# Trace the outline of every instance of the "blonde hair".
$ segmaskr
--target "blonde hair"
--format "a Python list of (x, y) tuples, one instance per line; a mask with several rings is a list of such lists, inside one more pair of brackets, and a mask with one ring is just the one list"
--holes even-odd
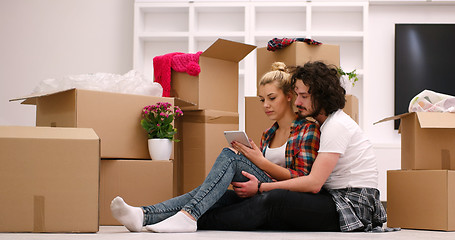
[(275, 83), (278, 88), (282, 90), (285, 94), (287, 94), (291, 93), (293, 89), (292, 86), (291, 76), (285, 63), (281, 62), (274, 62), (271, 67), (271, 71), (268, 72), (264, 74), (259, 82), (259, 86), (263, 86), (270, 83)]

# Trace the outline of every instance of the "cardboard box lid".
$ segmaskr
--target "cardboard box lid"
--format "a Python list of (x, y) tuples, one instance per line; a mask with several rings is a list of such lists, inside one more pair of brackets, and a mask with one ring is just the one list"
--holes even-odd
[[(35, 105), (37, 104), (37, 99), (41, 97), (48, 96), (65, 92), (74, 91), (93, 91), (97, 92), (97, 90), (91, 90), (72, 88), (67, 89), (51, 91), (39, 93), (32, 94), (20, 97), (14, 98), (9, 100), (10, 102), (15, 101), (24, 100), (20, 103), (22, 104), (26, 104)], [(174, 98), (175, 105), (178, 106), (183, 109), (192, 107), (196, 106), (196, 104), (188, 101), (183, 100), (179, 98)], [(128, 95), (128, 93), (127, 93), (106, 92), (108, 93), (117, 94), (124, 94)], [(156, 97), (157, 96), (145, 95), (144, 96)], [(130, 94), (133, 95), (135, 94)]]
[(403, 118), (413, 115), (411, 114), (416, 114), (418, 122), (419, 122), (421, 128), (455, 128), (455, 114), (453, 113), (428, 112), (413, 112), (411, 113), (406, 113), (390, 117), (385, 118), (379, 121), (374, 123), (375, 124), (392, 120), (404, 119)]
[(15, 101), (24, 100), (20, 103), (22, 104), (25, 104), (36, 105), (36, 99), (40, 97), (47, 96), (59, 93), (76, 90), (76, 88), (68, 88), (70, 89), (58, 90), (45, 92), (39, 93), (30, 94), (25, 96), (14, 98), (9, 100), (11, 103), (11, 101)]
[(233, 62), (239, 62), (245, 57), (252, 51), (257, 47), (255, 46), (246, 44), (232, 41), (223, 39), (217, 39), (210, 47), (201, 54), (201, 56), (220, 59)]
[(89, 128), (69, 128), (47, 127), (18, 126), (0, 126), (0, 138), (28, 138), (51, 139), (61, 139), (94, 140), (99, 140), (99, 138), (93, 129)]

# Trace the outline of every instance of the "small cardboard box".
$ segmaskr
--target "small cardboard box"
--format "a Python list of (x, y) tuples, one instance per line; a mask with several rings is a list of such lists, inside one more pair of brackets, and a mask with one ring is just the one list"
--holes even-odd
[(152, 205), (170, 199), (174, 196), (174, 165), (172, 161), (144, 160), (101, 160), (100, 181), (100, 225), (121, 225), (112, 215), (110, 209), (110, 202), (117, 196), (122, 197), (127, 204), (138, 207)]
[[(64, 127), (93, 128), (101, 139), (101, 158), (150, 159), (147, 141), (147, 134), (140, 124), (142, 108), (148, 105), (152, 105), (158, 102), (168, 102), (174, 105), (184, 104), (173, 98), (156, 97), (141, 95), (125, 94), (77, 89), (69, 89), (67, 90), (27, 96), (11, 100), (25, 100), (21, 104), (31, 104), (36, 105), (36, 125), (41, 126)], [(178, 144), (174, 144), (174, 149), (170, 159), (173, 159)]]
[(295, 42), (284, 48), (273, 51), (267, 50), (267, 47), (259, 48), (257, 50), (257, 82), (259, 83), (260, 80), (265, 73), (271, 70), (271, 64), (278, 61), (283, 62), (288, 66), (304, 65), (307, 61), (321, 61), (327, 64), (332, 64), (338, 67), (340, 66), (340, 49), (338, 45), (323, 44), (321, 45), (312, 45), (302, 42)]
[(171, 95), (175, 97), (193, 104), (193, 106), (185, 106), (181, 109), (188, 110), (205, 109), (226, 111), (231, 112), (238, 112), (238, 90), (239, 62), (252, 51), (257, 47), (237, 42), (222, 39), (218, 39), (206, 50), (200, 55), (199, 64), (202, 72), (197, 76), (191, 76), (186, 73), (172, 71), (171, 90)]
[(387, 227), (397, 227), (415, 229), (455, 231), (455, 171), (447, 170), (389, 170), (387, 173), (387, 214), (388, 216)]
[(97, 232), (99, 228), (98, 219), (100, 143), (99, 138), (92, 129), (79, 128), (17, 127), (0, 126), (0, 232)]
[(216, 159), (221, 152), (223, 148), (228, 146), (228, 143), (224, 136), (224, 131), (239, 129), (239, 118), (238, 113), (212, 110), (201, 110), (197, 111), (186, 111), (183, 117), (182, 147), (183, 151), (182, 156), (182, 176), (183, 192), (189, 192), (201, 184), (211, 169)]
[(436, 170), (440, 169), (455, 170), (455, 114), (451, 113), (423, 112), (418, 112), (414, 113), (407, 113), (383, 119), (376, 123), (392, 120), (400, 119), (401, 145), (401, 168), (404, 169)]
[[(245, 130), (249, 138), (253, 139), (254, 142), (259, 146), (262, 135), (265, 130), (269, 128), (273, 125), (274, 121), (270, 120), (264, 112), (262, 104), (258, 96), (254, 96), (250, 97), (245, 97)], [(359, 115), (359, 109), (358, 100), (356, 96), (350, 95), (346, 95), (346, 104), (343, 110), (346, 113), (358, 123)]]

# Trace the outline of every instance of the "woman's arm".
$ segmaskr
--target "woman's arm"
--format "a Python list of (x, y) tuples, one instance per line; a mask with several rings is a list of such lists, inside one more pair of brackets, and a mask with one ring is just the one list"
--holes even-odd
[(273, 178), (277, 180), (284, 180), (292, 178), (289, 169), (280, 166), (267, 160), (262, 154), (262, 153), (255, 143), (250, 139), (250, 142), (253, 147), (252, 149), (242, 144), (237, 142), (233, 142), (232, 144), (235, 149), (240, 152), (259, 168), (268, 174)]

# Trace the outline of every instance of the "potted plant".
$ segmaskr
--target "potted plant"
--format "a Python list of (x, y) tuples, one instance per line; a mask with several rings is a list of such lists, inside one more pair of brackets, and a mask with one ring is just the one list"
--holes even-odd
[(346, 94), (350, 94), (352, 87), (354, 87), (357, 81), (359, 81), (356, 71), (356, 69), (350, 72), (346, 72), (340, 67), (341, 68), (337, 68), (338, 73), (340, 76), (340, 80), (341, 84), (346, 91)]
[(179, 140), (174, 138), (174, 136), (177, 132), (177, 130), (172, 124), (175, 118), (182, 116), (183, 114), (182, 110), (177, 106), (173, 106), (167, 102), (158, 102), (157, 104), (145, 106), (142, 110), (141, 126), (145, 129), (148, 135), (148, 144), (150, 155), (153, 160), (169, 160), (172, 150), (172, 142), (178, 142)]

